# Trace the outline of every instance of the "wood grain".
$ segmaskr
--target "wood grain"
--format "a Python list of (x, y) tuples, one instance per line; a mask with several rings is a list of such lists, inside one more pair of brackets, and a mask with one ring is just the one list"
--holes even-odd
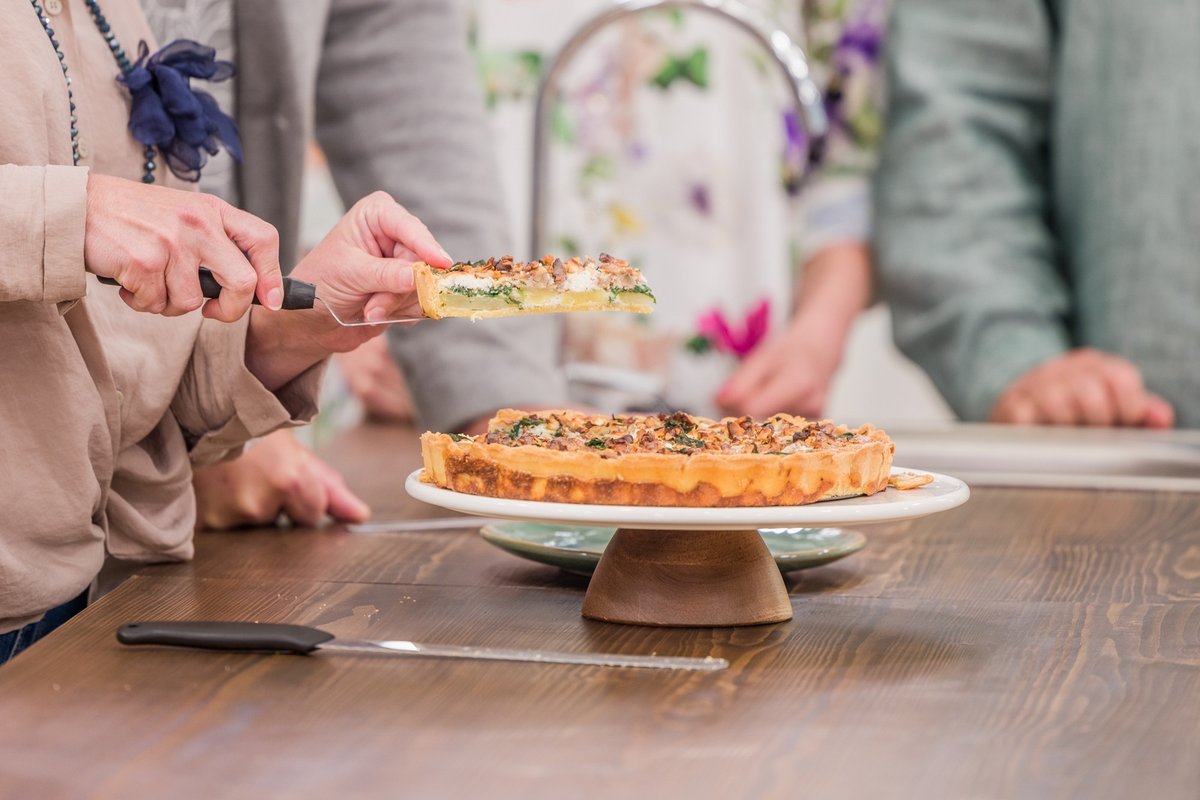
[[(748, 628), (672, 629), (611, 625), (581, 618), (585, 581), (495, 550), (470, 530), (364, 535), (337, 530), (249, 532), (201, 536), (194, 564), (148, 568), (0, 671), (0, 795), (16, 797), (459, 797), (608, 797), (1053, 798), (1195, 800), (1200, 782), (1200, 494), (978, 489), (967, 506), (923, 520), (866, 528), (868, 546), (851, 558), (789, 578), (792, 622)], [(601, 668), (345, 656), (249, 656), (121, 648), (113, 636), (119, 623), (154, 617), (244, 619), (315, 624), (344, 637), (398, 637), (450, 643), (728, 658), (732, 667), (723, 673), (656, 673)], [(396, 517), (444, 514), (403, 502), (403, 433), (357, 432), (330, 450), (374, 504)]]
[[(402, 785), (407, 796), (449, 796), (468, 791), (549, 798), (573, 786), (584, 796), (643, 796), (648, 786), (666, 787), (679, 796), (792, 797), (801, 786), (805, 795), (971, 797), (1192, 797), (1200, 776), (1196, 732), (1200, 727), (1200, 602), (1148, 605), (887, 600), (825, 596), (798, 603), (791, 624), (739, 629), (659, 629), (594, 623), (579, 618), (577, 593), (569, 591), (284, 582), (266, 588), (220, 579), (135, 578), (79, 620), (0, 671), (4, 713), (0, 761), (12, 796), (66, 796), (85, 786), (92, 797), (386, 796)], [(733, 667), (718, 674), (668, 674), (594, 668), (448, 662), (344, 656), (248, 656), (121, 648), (112, 636), (117, 624), (142, 617), (231, 618), (318, 624), (342, 636), (407, 637), (454, 643), (727, 657)]]
[[(835, 593), (850, 596), (975, 598), (1093, 602), (1167, 602), (1179, 599), (1200, 600), (1200, 495), (1117, 492), (977, 489), (966, 506), (928, 518), (903, 523), (862, 527), (868, 545), (854, 556), (827, 566), (790, 575), (792, 594)], [(336, 528), (199, 534), (194, 563), (140, 568), (142, 573), (202, 577), (233, 577), (259, 580), (290, 577), (332, 581), (531, 586), (585, 586), (555, 569), (503, 555), (478, 538), (476, 523), (464, 517), (464, 530), (392, 534), (350, 535)]]

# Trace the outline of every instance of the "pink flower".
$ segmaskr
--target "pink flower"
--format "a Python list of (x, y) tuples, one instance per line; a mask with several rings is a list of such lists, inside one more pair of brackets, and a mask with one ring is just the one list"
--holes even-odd
[(697, 322), (699, 334), (706, 339), (720, 352), (730, 353), (741, 359), (746, 357), (765, 337), (768, 331), (770, 315), (770, 303), (768, 299), (763, 299), (748, 313), (739, 328), (732, 327), (719, 309), (712, 309), (701, 316)]

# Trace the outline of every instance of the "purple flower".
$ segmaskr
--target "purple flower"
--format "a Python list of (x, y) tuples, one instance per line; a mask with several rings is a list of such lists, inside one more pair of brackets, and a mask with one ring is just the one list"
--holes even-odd
[(785, 131), (785, 158), (790, 162), (797, 162), (802, 163), (807, 150), (808, 138), (804, 129), (800, 123), (797, 114), (794, 110), (787, 110), (783, 116)]
[(802, 181), (810, 163), (814, 165), (819, 162), (820, 152), (808, 153), (809, 139), (794, 110), (790, 110), (783, 113), (785, 133), (784, 151), (781, 168), (783, 186), (788, 196), (796, 196), (799, 192)]
[(191, 88), (191, 78), (217, 82), (226, 80), (235, 74), (235, 67), (231, 62), (215, 60), (215, 50), (190, 40), (176, 40), (151, 55), (144, 40), (140, 45), (138, 58), (131, 69), (117, 79), (130, 91), (132, 100), (129, 127), (131, 135), (145, 146), (157, 148), (173, 173), (182, 180), (197, 181), (209, 156), (216, 155), (222, 145), (239, 162), (243, 156), (236, 123), (220, 110), (211, 94)]
[(845, 26), (834, 48), (834, 62), (842, 70), (848, 69), (853, 58), (858, 57), (872, 64), (878, 60), (882, 46), (882, 32), (878, 26), (864, 18)]
[(832, 62), (836, 72), (826, 89), (824, 98), (827, 115), (832, 125), (845, 128), (847, 123), (843, 106), (844, 97), (843, 86), (856, 70), (872, 66), (879, 60), (883, 44), (883, 32), (880, 26), (865, 16), (846, 25), (834, 46)]

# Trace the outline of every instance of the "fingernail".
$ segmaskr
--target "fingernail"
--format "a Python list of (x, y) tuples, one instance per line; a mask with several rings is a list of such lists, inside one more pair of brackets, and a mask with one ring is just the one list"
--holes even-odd
[(440, 250), (442, 256), (445, 260), (453, 263), (454, 259), (450, 255), (444, 248)]
[(384, 309), (376, 307), (367, 312), (366, 319), (369, 321), (382, 321), (385, 317), (385, 313)]
[(283, 291), (279, 288), (273, 288), (268, 292), (267, 299), (267, 305), (272, 310), (281, 310), (283, 299)]

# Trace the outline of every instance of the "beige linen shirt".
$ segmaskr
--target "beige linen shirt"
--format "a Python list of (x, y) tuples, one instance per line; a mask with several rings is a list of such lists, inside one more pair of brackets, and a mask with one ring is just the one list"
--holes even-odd
[[(0, 544), (0, 632), (21, 626), (83, 591), (100, 569), (106, 550), (118, 558), (146, 561), (190, 558), (195, 510), (191, 484), (192, 466), (226, 458), (248, 439), (312, 415), (321, 368), (313, 368), (273, 395), (244, 366), (246, 320), (230, 325), (204, 320), (198, 313), (171, 319), (132, 311), (120, 299), (116, 289), (97, 284), (83, 263), (87, 171), (139, 180), (142, 172), (142, 147), (127, 134), (129, 96), (114, 79), (120, 70), (82, 0), (63, 0), (61, 11), (50, 18), (73, 81), (83, 160), (72, 167), (67, 89), (59, 62), (29, 0), (0, 0), (0, 210)], [(132, 60), (142, 39), (155, 46), (136, 0), (104, 0), (104, 14)], [(180, 186), (160, 163), (157, 176), (166, 185)], [(149, 219), (146, 235), (152, 235), (156, 220)]]

